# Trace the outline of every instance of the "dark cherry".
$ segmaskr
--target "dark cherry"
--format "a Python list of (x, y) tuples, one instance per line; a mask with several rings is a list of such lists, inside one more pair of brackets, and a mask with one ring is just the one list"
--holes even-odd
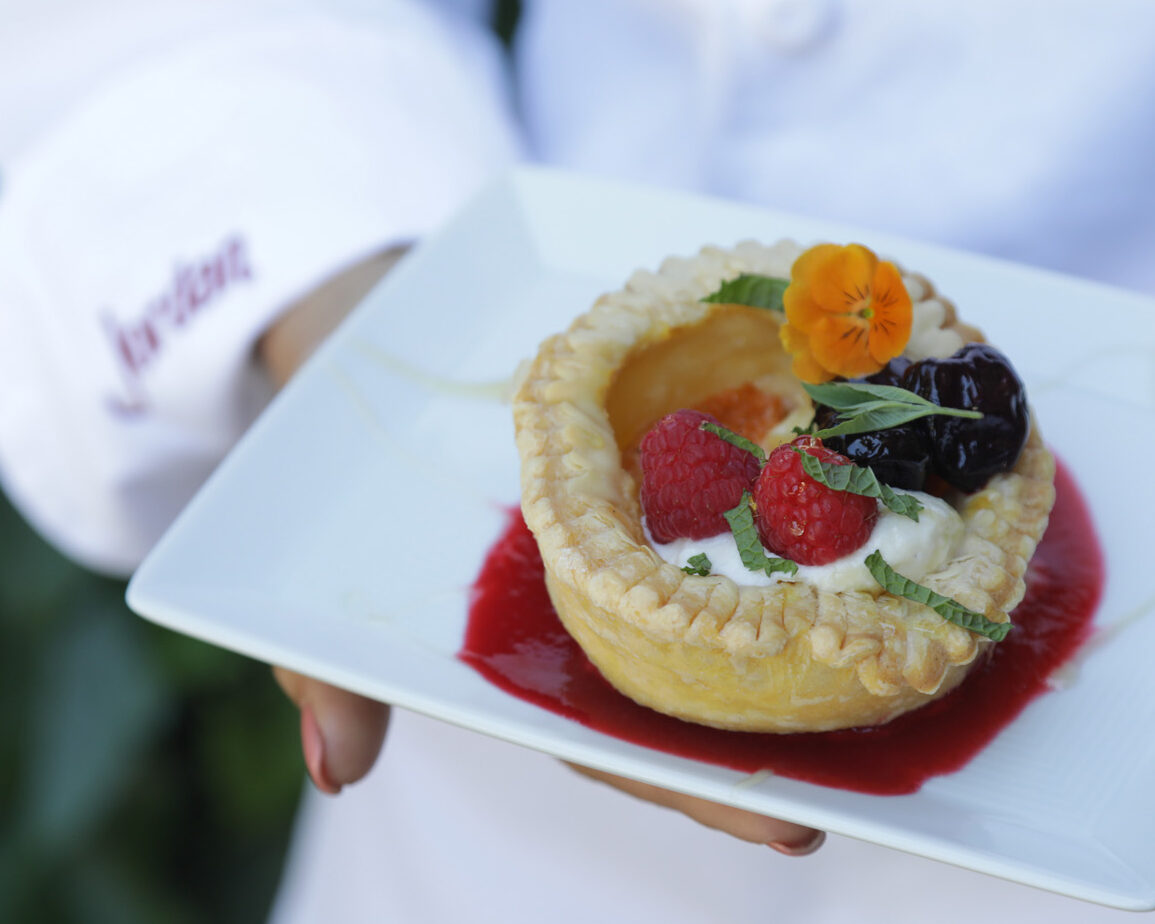
[(934, 471), (954, 487), (968, 493), (980, 489), (992, 475), (1009, 470), (1016, 462), (1026, 441), (1029, 422), (1029, 413), (1023, 384), (1005, 356), (991, 345), (971, 343), (964, 346), (949, 358), (924, 360), (912, 365), (904, 374), (902, 386), (941, 406), (981, 411), (984, 417), (974, 420), (936, 415), (924, 418), (931, 442)]
[(850, 458), (854, 463), (871, 469), (880, 481), (892, 487), (910, 490), (923, 490), (928, 473), (931, 469), (931, 451), (925, 428), (916, 423), (866, 433), (824, 438), (823, 445)]
[[(930, 467), (932, 455), (928, 431), (921, 419), (909, 424), (867, 433), (828, 437), (823, 440), (824, 445), (848, 457), (856, 464), (870, 468), (878, 479), (889, 486), (910, 490), (922, 490)], [(911, 364), (909, 360), (900, 357), (893, 360), (881, 371), (858, 381), (902, 387), (903, 376)], [(838, 414), (827, 406), (821, 405), (816, 409), (815, 421), (819, 429), (834, 426)]]
[(904, 387), (902, 383), (905, 374), (912, 364), (911, 360), (900, 356), (893, 359), (878, 372), (861, 379), (851, 381), (864, 381), (872, 384)]

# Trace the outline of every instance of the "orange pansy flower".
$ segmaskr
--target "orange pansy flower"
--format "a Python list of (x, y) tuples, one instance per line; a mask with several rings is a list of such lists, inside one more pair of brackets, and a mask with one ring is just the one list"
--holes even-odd
[(783, 347), (793, 356), (793, 371), (803, 382), (820, 383), (835, 377), (855, 378), (875, 373), (903, 351), (911, 332), (911, 301), (896, 267), (890, 262), (880, 261), (872, 251), (861, 245), (820, 244), (804, 252), (793, 264), (790, 283), (783, 295), (786, 322), (779, 331)]

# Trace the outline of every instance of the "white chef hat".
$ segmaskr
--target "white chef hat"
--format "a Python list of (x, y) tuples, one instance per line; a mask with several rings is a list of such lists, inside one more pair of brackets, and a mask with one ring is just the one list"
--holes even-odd
[(71, 555), (102, 571), (127, 572), (139, 560), (255, 415), (268, 393), (251, 363), (255, 341), (272, 317), (341, 268), (435, 226), (514, 152), (495, 55), (482, 36), (402, 3), (386, 3), (390, 14), (357, 23), (312, 13), (271, 16), (135, 63), (89, 94), (51, 133), (7, 168), (0, 196), (0, 469), (5, 490), (40, 531)]

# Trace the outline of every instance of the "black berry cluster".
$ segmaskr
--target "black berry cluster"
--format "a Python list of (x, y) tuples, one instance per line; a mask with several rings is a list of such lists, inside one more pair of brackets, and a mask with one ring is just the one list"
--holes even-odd
[[(823, 443), (858, 464), (869, 467), (882, 482), (901, 489), (922, 490), (929, 475), (936, 475), (963, 492), (971, 493), (982, 487), (992, 475), (1010, 470), (1016, 462), (1028, 437), (1029, 415), (1024, 386), (1006, 357), (991, 345), (971, 343), (946, 359), (928, 359), (913, 363), (900, 357), (865, 382), (903, 387), (940, 406), (981, 411), (981, 420), (934, 415), (896, 427), (860, 434), (825, 438)], [(834, 426), (837, 415), (830, 407), (818, 406), (815, 419), (818, 429)]]

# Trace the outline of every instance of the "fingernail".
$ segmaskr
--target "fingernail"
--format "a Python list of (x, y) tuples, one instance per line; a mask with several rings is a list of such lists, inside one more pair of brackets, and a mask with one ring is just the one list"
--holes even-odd
[(311, 706), (304, 706), (301, 711), (301, 737), (304, 759), (307, 771), (317, 789), (329, 795), (337, 795), (341, 790), (341, 786), (331, 780), (325, 768), (324, 753), (325, 744), (321, 730)]
[(768, 846), (785, 856), (799, 857), (811, 854), (818, 850), (823, 844), (826, 838), (825, 831), (816, 831), (801, 842), (771, 842)]

